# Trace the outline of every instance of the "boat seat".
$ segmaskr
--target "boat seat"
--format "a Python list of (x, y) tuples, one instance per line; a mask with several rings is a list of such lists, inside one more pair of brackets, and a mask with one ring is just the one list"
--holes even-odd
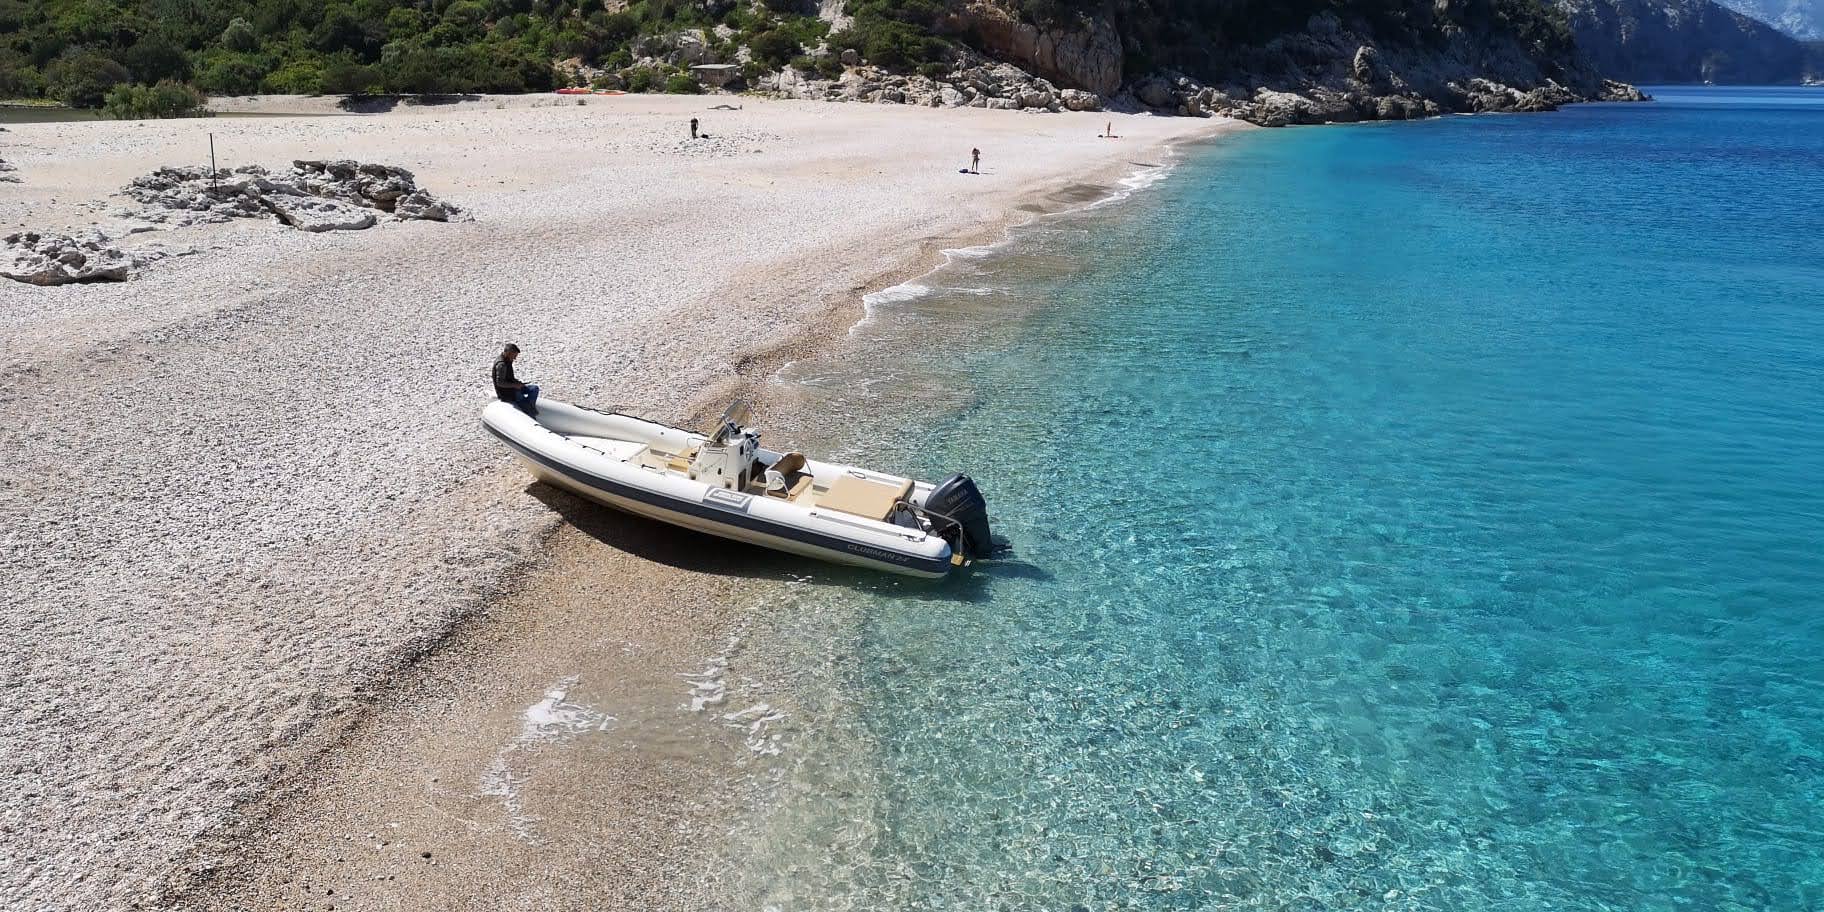
[(777, 471), (787, 478), (804, 471), (807, 461), (803, 453), (793, 451), (783, 454), (780, 459), (767, 468)]
[(666, 466), (672, 470), (680, 472), (688, 473), (699, 448), (692, 447), (682, 452), (668, 455), (666, 459)]
[(792, 501), (811, 488), (814, 482), (814, 478), (811, 474), (802, 472), (795, 475), (787, 475), (787, 486), (785, 490), (776, 491), (766, 488), (764, 479), (759, 480), (763, 493), (767, 496), (788, 501)]
[(910, 496), (914, 484), (910, 479), (899, 482), (878, 481), (845, 472), (833, 481), (826, 492), (819, 497), (816, 506), (885, 522), (893, 513), (898, 503)]

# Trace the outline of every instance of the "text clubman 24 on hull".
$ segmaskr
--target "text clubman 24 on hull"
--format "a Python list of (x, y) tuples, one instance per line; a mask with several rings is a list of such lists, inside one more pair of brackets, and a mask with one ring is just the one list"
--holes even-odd
[(617, 509), (717, 536), (820, 559), (925, 578), (941, 578), (993, 550), (984, 498), (968, 476), (957, 474), (936, 485), (854, 467), (811, 460), (796, 452), (776, 452), (760, 447), (745, 404), (732, 405), (709, 436), (633, 417), (546, 400), (538, 402), (536, 418), (507, 402), (493, 402), (482, 411), (483, 427), (506, 443), (539, 479)]

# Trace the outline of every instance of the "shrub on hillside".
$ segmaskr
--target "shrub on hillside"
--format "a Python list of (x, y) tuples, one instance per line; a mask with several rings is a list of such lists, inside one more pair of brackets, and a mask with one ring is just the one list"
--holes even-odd
[(756, 34), (749, 39), (748, 46), (753, 58), (775, 69), (783, 66), (802, 51), (798, 40), (781, 30), (770, 29)]
[(664, 82), (664, 91), (668, 94), (701, 94), (703, 90), (697, 79), (687, 74), (680, 73), (669, 76)]
[(74, 107), (96, 107), (102, 104), (110, 90), (115, 86), (129, 81), (130, 75), (125, 66), (101, 53), (87, 49), (74, 49), (66, 52), (48, 65), (43, 73), (47, 93), (64, 104)]
[(347, 59), (334, 60), (323, 69), (321, 92), (332, 94), (358, 95), (380, 92), (383, 86), (383, 80), (376, 69)]
[(790, 66), (809, 76), (827, 79), (836, 79), (842, 75), (844, 68), (839, 59), (831, 54), (816, 57), (806, 56), (794, 57)]
[(265, 91), (278, 94), (318, 95), (324, 92), (324, 75), (321, 62), (315, 59), (297, 59), (287, 63), (265, 77), (261, 85)]
[(424, 15), (418, 10), (408, 7), (396, 7), (388, 11), (385, 20), (386, 36), (393, 40), (408, 39), (420, 35), (425, 29)]
[(154, 85), (116, 85), (107, 95), (103, 109), (108, 116), (120, 119), (142, 119), (175, 117), (200, 113), (206, 99), (202, 95), (187, 85), (167, 80)]
[(750, 60), (741, 65), (740, 74), (743, 81), (751, 85), (758, 82), (771, 74), (772, 70), (764, 64), (754, 60)]
[(123, 52), (119, 58), (135, 82), (149, 85), (169, 80), (179, 82), (187, 80), (193, 75), (191, 63), (184, 49), (173, 42), (154, 36), (147, 36)]
[(245, 95), (259, 92), (265, 77), (272, 67), (259, 55), (218, 50), (210, 52), (204, 56), (197, 72), (196, 84), (206, 92), (225, 95), (234, 94)]
[(870, 62), (887, 67), (908, 67), (947, 60), (951, 49), (948, 43), (931, 32), (944, 14), (944, 6), (934, 0), (859, 0), (847, 10), (854, 17), (849, 27), (829, 37), (830, 46), (838, 50), (852, 49)]
[(651, 91), (659, 81), (660, 75), (658, 71), (651, 67), (635, 67), (624, 73), (628, 91), (639, 93)]
[(38, 69), (30, 64), (30, 59), (12, 52), (0, 47), (0, 98), (34, 98), (45, 92), (44, 80)]
[(249, 53), (258, 49), (259, 39), (252, 26), (246, 19), (237, 17), (232, 19), (218, 38), (219, 45), (229, 51), (240, 53)]
[(638, 33), (639, 23), (637, 18), (625, 11), (605, 13), (592, 18), (591, 22), (596, 28), (605, 44), (613, 46), (623, 45), (630, 40)]

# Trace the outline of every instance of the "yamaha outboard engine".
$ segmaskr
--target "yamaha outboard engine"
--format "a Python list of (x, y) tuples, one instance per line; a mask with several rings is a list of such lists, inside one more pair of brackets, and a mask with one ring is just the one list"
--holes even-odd
[(953, 548), (971, 560), (989, 557), (995, 547), (990, 532), (985, 499), (968, 475), (953, 474), (935, 487), (925, 501), (924, 510), (933, 517), (936, 532), (952, 542)]

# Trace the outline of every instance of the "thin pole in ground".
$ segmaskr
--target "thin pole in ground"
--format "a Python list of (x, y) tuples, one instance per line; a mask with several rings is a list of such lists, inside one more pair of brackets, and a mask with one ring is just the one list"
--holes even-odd
[(211, 162), (211, 190), (213, 195), (217, 188), (217, 170), (215, 149), (212, 131), (208, 134)]

